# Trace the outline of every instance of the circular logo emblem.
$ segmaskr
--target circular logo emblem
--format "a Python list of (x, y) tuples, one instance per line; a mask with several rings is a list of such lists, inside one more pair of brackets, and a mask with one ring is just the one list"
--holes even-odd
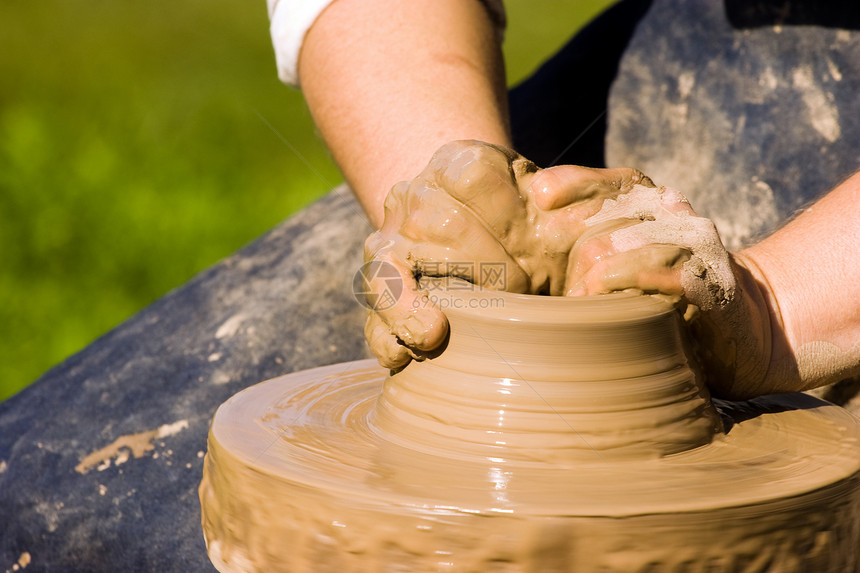
[(355, 299), (362, 305), (374, 311), (387, 310), (395, 305), (403, 291), (403, 285), (400, 274), (393, 264), (383, 261), (371, 261), (362, 265), (355, 274), (353, 280), (353, 291)]

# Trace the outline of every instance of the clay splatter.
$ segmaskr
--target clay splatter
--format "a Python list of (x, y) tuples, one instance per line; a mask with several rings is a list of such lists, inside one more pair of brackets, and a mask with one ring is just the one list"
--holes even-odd
[(156, 429), (139, 433), (121, 436), (110, 444), (84, 457), (76, 467), (76, 471), (81, 474), (86, 474), (94, 468), (101, 472), (111, 466), (112, 461), (115, 457), (114, 465), (120, 465), (128, 460), (130, 455), (136, 458), (140, 458), (148, 451), (154, 449), (152, 441), (159, 438), (172, 436), (189, 427), (188, 421), (183, 419), (173, 423), (163, 425)]

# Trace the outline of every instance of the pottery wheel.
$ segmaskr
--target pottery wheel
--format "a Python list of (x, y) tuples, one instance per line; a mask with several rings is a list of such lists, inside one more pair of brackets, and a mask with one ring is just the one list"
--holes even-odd
[[(324, 367), (279, 377), (244, 390), (223, 404), (213, 419), (201, 497), (209, 556), (221, 573), (241, 571), (335, 572), (406, 571), (542, 572), (551, 571), (855, 571), (858, 565), (860, 427), (854, 417), (840, 408), (804, 395), (769, 397), (739, 404), (715, 402), (726, 432), (716, 432), (707, 444), (663, 455), (621, 455), (609, 447), (595, 447), (566, 415), (563, 400), (555, 415), (582, 444), (573, 456), (541, 461), (489, 442), (484, 449), (450, 447), (425, 435), (434, 433), (432, 425), (405, 430), (379, 416), (385, 384), (395, 384), (372, 359)], [(500, 390), (513, 379), (495, 377), (490, 385)]]

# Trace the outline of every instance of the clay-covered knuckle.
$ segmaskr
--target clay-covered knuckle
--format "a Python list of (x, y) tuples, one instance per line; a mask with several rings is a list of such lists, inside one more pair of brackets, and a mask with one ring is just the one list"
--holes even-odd
[(385, 256), (379, 255), (373, 260), (362, 267), (363, 291), (369, 309), (376, 313), (385, 323), (390, 325), (398, 317), (407, 313), (414, 305), (415, 288), (416, 282), (414, 272), (408, 263), (398, 258), (390, 258), (391, 252), (386, 250)]
[(387, 332), (384, 322), (372, 311), (368, 309), (367, 316), (364, 326), (364, 334), (366, 339), (370, 344), (378, 335), (378, 329), (382, 328)]
[[(365, 286), (371, 286), (376, 281), (386, 282), (391, 279), (390, 275), (396, 272), (401, 278), (404, 288), (411, 286), (415, 282), (409, 280), (413, 275), (412, 263), (402, 253), (408, 253), (413, 243), (410, 239), (400, 236), (390, 237), (377, 231), (373, 233), (365, 239), (364, 258), (364, 263), (362, 270)], [(377, 272), (384, 268), (384, 272)]]
[(392, 369), (400, 369), (411, 361), (412, 356), (406, 347), (398, 343), (394, 336), (389, 335), (386, 339), (380, 341), (378, 345), (372, 345), (371, 350), (377, 358), (378, 363), (385, 368)]
[(409, 210), (400, 227), (399, 233), (414, 244), (429, 244), (448, 247), (458, 243), (464, 231), (471, 229), (480, 229), (487, 233), (485, 225), (480, 222), (472, 211), (466, 208), (458, 201), (446, 193), (430, 187), (424, 187), (414, 191), (414, 203)]
[(446, 143), (439, 147), (437, 151), (433, 154), (428, 166), (436, 170), (442, 168), (463, 153), (472, 151), (490, 148), (494, 149), (501, 153), (510, 155), (511, 160), (518, 155), (513, 150), (479, 140), (473, 139), (466, 139), (462, 140), (453, 140)]
[(393, 186), (386, 195), (383, 203), (386, 217), (387, 217), (389, 213), (397, 210), (403, 204), (409, 188), (410, 182), (408, 181), (400, 181)]
[(388, 327), (376, 313), (369, 311), (364, 330), (365, 338), (369, 347), (381, 366), (388, 368), (397, 368), (406, 364), (410, 359), (409, 353), (405, 349), (389, 331)]
[(364, 245), (364, 259), (365, 263), (369, 262), (376, 259), (387, 259), (391, 258), (390, 252), (392, 249), (394, 241), (400, 239), (397, 236), (380, 230), (369, 234), (365, 240)]
[(510, 150), (484, 142), (476, 140), (457, 140), (445, 144), (435, 153), (424, 174), (430, 176), (438, 183), (444, 187), (457, 181), (460, 177), (460, 171), (465, 167), (470, 167), (472, 163), (486, 166), (500, 164), (506, 170), (510, 170), (510, 164), (516, 154), (509, 155)]
[(489, 223), (494, 219), (505, 216), (502, 210), (509, 209), (510, 200), (518, 197), (515, 176), (511, 163), (511, 157), (499, 148), (488, 144), (468, 146), (449, 161), (437, 176), (439, 186), (461, 203), (473, 209)]
[(689, 221), (692, 226), (688, 247), (693, 254), (683, 267), (682, 282), (688, 300), (700, 307), (702, 311), (708, 311), (728, 305), (734, 300), (738, 289), (737, 280), (731, 261), (730, 255), (721, 242), (716, 226), (712, 220), (702, 217), (690, 217)]
[(670, 269), (677, 269), (688, 262), (692, 256), (692, 252), (687, 248), (679, 245), (665, 244), (655, 244), (644, 250), (648, 253), (644, 257), (647, 261), (647, 265), (653, 268)]
[(649, 294), (659, 293), (676, 297), (684, 294), (681, 282), (683, 264), (690, 259), (691, 255), (690, 251), (680, 246), (655, 244), (633, 251), (626, 252), (618, 264), (622, 264), (636, 271), (637, 283), (635, 287)]
[(431, 305), (412, 310), (408, 313), (389, 320), (390, 332), (406, 346), (412, 349), (426, 352), (437, 348), (444, 340), (448, 327), (447, 320), (439, 309)]
[(704, 313), (726, 307), (734, 301), (737, 290), (737, 284), (732, 270), (727, 259), (723, 261), (721, 256), (707, 260), (695, 253), (684, 263), (681, 281), (685, 296), (690, 302), (698, 306)]
[(397, 233), (408, 211), (408, 207), (410, 195), (409, 188), (413, 183), (410, 181), (401, 181), (394, 186), (386, 195), (383, 204), (383, 219), (379, 229), (389, 234)]
[(527, 197), (540, 209), (544, 211), (550, 211), (563, 205), (564, 199), (562, 195), (564, 188), (560, 176), (557, 172), (559, 167), (539, 170), (532, 178), (526, 191)]
[(540, 170), (531, 178), (529, 194), (538, 208), (547, 211), (563, 208), (576, 203), (612, 194), (613, 188), (600, 174), (602, 170), (573, 165), (562, 165)]

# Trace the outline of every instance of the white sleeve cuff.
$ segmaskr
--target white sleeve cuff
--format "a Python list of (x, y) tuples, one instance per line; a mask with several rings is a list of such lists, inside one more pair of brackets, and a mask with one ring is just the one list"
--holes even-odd
[(322, 11), (335, 0), (267, 0), (270, 20), (270, 31), (273, 43), (278, 74), (281, 81), (289, 85), (298, 85), (298, 63), (299, 53), (306, 34)]
[[(281, 81), (289, 85), (298, 86), (298, 58), (306, 33), (321, 13), (333, 0), (267, 0), (270, 22), (270, 31), (273, 43), (278, 74)], [(480, 0), (486, 7), (501, 41), (506, 22), (503, 0)]]

